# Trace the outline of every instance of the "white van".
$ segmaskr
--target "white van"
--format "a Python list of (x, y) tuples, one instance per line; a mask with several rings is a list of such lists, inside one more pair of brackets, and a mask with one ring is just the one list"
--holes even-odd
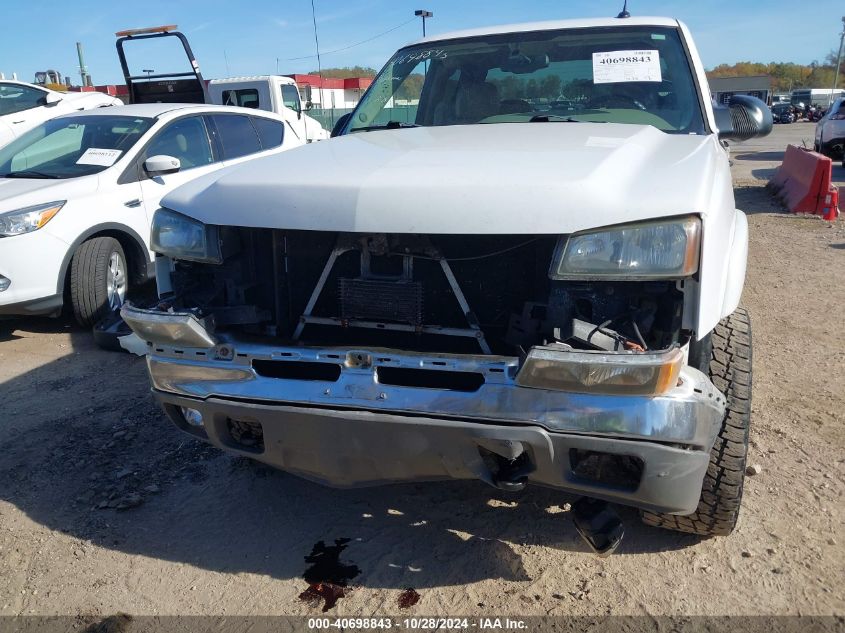
[(265, 75), (263, 76), (239, 77), (211, 80), (208, 86), (208, 95), (211, 104), (237, 106), (271, 111), (284, 117), (289, 127), (298, 137), (306, 142), (328, 139), (330, 134), (318, 121), (306, 114), (310, 101), (303, 106), (298, 86), (291, 78), (280, 75)]

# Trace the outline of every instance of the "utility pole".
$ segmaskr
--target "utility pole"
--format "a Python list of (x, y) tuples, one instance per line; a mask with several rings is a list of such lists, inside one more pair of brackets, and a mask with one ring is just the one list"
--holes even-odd
[(414, 15), (422, 18), (422, 27), (423, 37), (427, 36), (426, 35), (426, 18), (430, 18), (433, 17), (433, 12), (426, 10), (416, 10)]
[(843, 47), (843, 41), (845, 41), (845, 16), (842, 17), (843, 26), (843, 30), (840, 36), (840, 44), (838, 53), (834, 80), (833, 89), (829, 97), (828, 108), (831, 105), (837, 85), (838, 81), (839, 70), (841, 63)]
[(92, 82), (91, 77), (85, 65), (84, 61), (82, 45), (79, 41), (76, 44), (79, 64), (79, 68), (82, 86), (91, 86)]

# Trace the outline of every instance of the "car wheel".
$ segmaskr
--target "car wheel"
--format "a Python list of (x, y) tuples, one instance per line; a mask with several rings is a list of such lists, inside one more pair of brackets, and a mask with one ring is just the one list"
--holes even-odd
[(70, 297), (75, 319), (80, 325), (91, 326), (110, 313), (116, 312), (123, 303), (129, 286), (127, 262), (122, 246), (116, 239), (109, 237), (97, 237), (84, 242), (75, 253), (71, 262), (70, 281)]
[(751, 322), (747, 310), (739, 307), (734, 313), (720, 322), (711, 334), (712, 349), (710, 355), (709, 374), (714, 384), (727, 398), (725, 417), (710, 454), (710, 461), (704, 480), (698, 506), (692, 514), (684, 516), (647, 512), (642, 512), (642, 520), (648, 525), (705, 536), (728, 535), (734, 530), (738, 519), (743, 491), (748, 445), (751, 407), (752, 365)]

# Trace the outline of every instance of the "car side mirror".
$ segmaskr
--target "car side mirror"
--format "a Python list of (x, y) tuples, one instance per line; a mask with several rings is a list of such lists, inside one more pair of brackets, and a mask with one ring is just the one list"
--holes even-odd
[(44, 98), (44, 102), (46, 106), (51, 106), (55, 105), (60, 102), (64, 98), (60, 95), (52, 92), (48, 92)]
[(351, 118), (352, 114), (351, 112), (343, 115), (337, 120), (331, 132), (330, 137), (333, 138), (340, 135), (342, 131), (346, 126)]
[(178, 172), (181, 167), (180, 159), (166, 155), (156, 155), (148, 158), (144, 161), (144, 168), (147, 173), (152, 176), (163, 175)]
[(730, 100), (727, 106), (721, 105), (714, 106), (714, 114), (720, 140), (728, 140), (743, 141), (768, 135), (772, 130), (773, 123), (772, 112), (764, 102), (757, 98), (746, 95), (734, 95)]

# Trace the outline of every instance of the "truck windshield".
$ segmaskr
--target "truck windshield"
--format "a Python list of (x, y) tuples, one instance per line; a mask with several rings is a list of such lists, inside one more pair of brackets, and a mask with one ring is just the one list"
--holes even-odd
[(154, 119), (126, 116), (92, 115), (80, 115), (55, 118), (37, 126), (0, 150), (0, 177), (11, 178), (69, 178), (93, 174), (104, 170), (119, 160), (143, 135), (153, 123)]
[(431, 42), (402, 49), (384, 67), (353, 114), (347, 128), (349, 132), (419, 126), (435, 126), (497, 123), (582, 121), (650, 125), (668, 133), (704, 133), (705, 127), (692, 69), (676, 28), (638, 27), (584, 28), (516, 33)]

